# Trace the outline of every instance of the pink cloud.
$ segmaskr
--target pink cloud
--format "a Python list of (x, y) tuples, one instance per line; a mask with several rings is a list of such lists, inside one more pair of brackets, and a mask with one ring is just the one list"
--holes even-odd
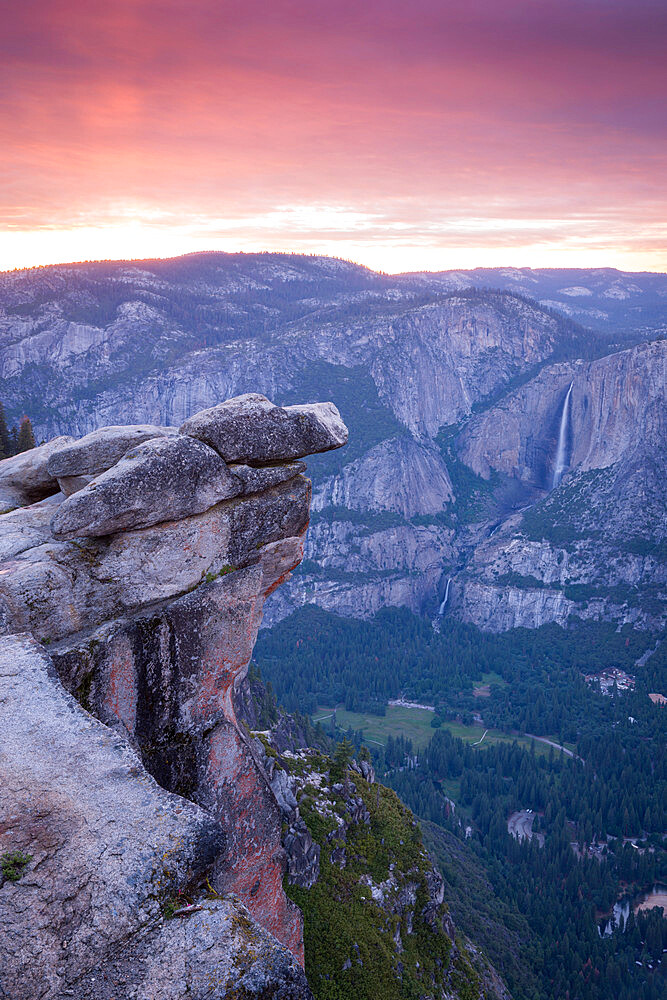
[(233, 3), (210, 0), (122, 0), (102, 6), (79, 0), (31, 0), (13, 7), (0, 46), (5, 83), (0, 93), (1, 180), (0, 225), (18, 228), (106, 223), (122, 205), (179, 216), (244, 217), (292, 204), (330, 204), (350, 207), (428, 234), (428, 217), (457, 218), (462, 212), (487, 218), (589, 219), (616, 240), (625, 223), (628, 240), (666, 208), (659, 178), (664, 175), (666, 8), (653, 0), (555, 0), (385, 2), (313, 4), (302, 2)]

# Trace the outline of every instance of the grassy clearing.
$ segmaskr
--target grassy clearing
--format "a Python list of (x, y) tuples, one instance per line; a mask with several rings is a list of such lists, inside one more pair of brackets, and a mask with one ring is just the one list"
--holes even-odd
[[(387, 706), (385, 717), (366, 713), (350, 712), (340, 708), (336, 709), (336, 721), (339, 728), (346, 730), (351, 726), (354, 731), (363, 731), (365, 741), (370, 745), (385, 745), (388, 736), (396, 737), (401, 736), (411, 739), (415, 750), (421, 750), (428, 744), (434, 733), (431, 722), (435, 714), (429, 710), (392, 706)], [(517, 743), (528, 751), (534, 742), (536, 755), (548, 755), (550, 749), (547, 745), (524, 736), (514, 736), (492, 729), (487, 732), (479, 746), (481, 750), (489, 745), (502, 742)], [(478, 743), (485, 731), (485, 727), (478, 725), (467, 726), (454, 722), (443, 722), (443, 728), (447, 728), (452, 734), (468, 743)], [(333, 708), (321, 706), (313, 716), (313, 721), (321, 720), (325, 730), (330, 727)]]
[(492, 687), (495, 686), (500, 688), (507, 687), (507, 684), (500, 675), (494, 672), (487, 672), (482, 675), (482, 679), (474, 683), (473, 688), (473, 692), (476, 697), (490, 697)]
[(460, 795), (460, 780), (452, 778), (445, 779), (439, 779), (438, 786), (443, 793), (444, 794), (455, 802), (458, 802)]
[[(536, 755), (548, 755), (550, 750), (549, 746), (524, 736), (512, 735), (491, 729), (487, 731), (481, 744), (479, 744), (481, 750), (487, 745), (505, 742), (516, 742), (526, 750), (530, 750), (533, 743)], [(467, 726), (453, 722), (444, 722), (442, 727), (448, 729), (454, 737), (460, 738), (467, 743), (478, 743), (485, 731), (485, 727), (479, 725)], [(558, 751), (554, 747), (554, 753)]]
[(508, 686), (506, 681), (496, 672), (484, 672), (481, 679), (482, 680), (474, 682), (474, 687), (490, 685), (495, 685), (502, 688), (506, 688)]
[[(420, 749), (426, 746), (434, 732), (431, 723), (435, 713), (425, 709), (406, 708), (398, 706), (387, 706), (385, 717), (366, 713), (349, 712), (342, 709), (336, 709), (336, 721), (338, 726), (346, 730), (351, 726), (354, 731), (363, 730), (364, 739), (370, 743), (374, 741), (385, 746), (388, 735), (395, 738), (401, 735), (412, 740), (415, 749)], [(322, 724), (327, 730), (331, 722), (331, 718), (321, 718), (332, 714), (333, 708), (320, 707), (313, 717), (314, 720), (322, 719)]]

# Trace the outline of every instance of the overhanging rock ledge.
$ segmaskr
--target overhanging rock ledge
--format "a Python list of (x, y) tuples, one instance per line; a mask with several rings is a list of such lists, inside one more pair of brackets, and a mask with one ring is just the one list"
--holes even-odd
[(0, 884), (0, 992), (19, 1000), (123, 996), (158, 999), (224, 997), (233, 986), (241, 997), (308, 998), (310, 994), (303, 972), (302, 914), (286, 897), (281, 884), (287, 863), (281, 841), (281, 812), (261, 757), (235, 721), (233, 694), (246, 674), (266, 598), (301, 560), (312, 492), (299, 457), (345, 444), (348, 434), (333, 403), (281, 408), (252, 393), (195, 415), (180, 429), (144, 426), (103, 428), (76, 442), (64, 437), (0, 465), (0, 677), (0, 853), (21, 852), (26, 861), (19, 881)]

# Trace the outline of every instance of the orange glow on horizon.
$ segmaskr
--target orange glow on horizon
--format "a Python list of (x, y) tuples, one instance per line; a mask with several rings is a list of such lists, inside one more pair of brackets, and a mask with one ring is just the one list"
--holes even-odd
[(0, 92), (0, 270), (73, 260), (166, 256), (199, 250), (285, 250), (345, 257), (387, 271), (486, 266), (615, 266), (629, 270), (667, 270), (667, 146), (665, 142), (667, 7), (651, 0), (468, 0), (417, 0), (408, 8), (397, 0), (337, 1), (325, 6), (290, 0), (254, 0), (243, 7), (229, 0), (119, 0), (103, 9), (80, 0), (33, 0), (10, 8), (0, 43), (7, 84)]
[(0, 272), (43, 266), (105, 260), (143, 260), (176, 257), (188, 253), (214, 251), (255, 253), (264, 251), (337, 257), (383, 272), (464, 270), (479, 267), (583, 268), (612, 267), (626, 271), (667, 271), (667, 253), (632, 251), (625, 253), (618, 249), (531, 244), (486, 248), (475, 246), (402, 245), (370, 240), (365, 243), (346, 233), (336, 240), (323, 239), (315, 234), (310, 238), (271, 238), (260, 236), (240, 239), (236, 236), (209, 238), (184, 231), (155, 229), (138, 223), (133, 225), (13, 233), (12, 242), (0, 240)]

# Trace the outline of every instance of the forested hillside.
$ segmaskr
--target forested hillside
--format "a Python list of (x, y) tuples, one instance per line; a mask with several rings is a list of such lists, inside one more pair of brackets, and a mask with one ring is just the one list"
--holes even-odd
[[(427, 839), (446, 877), (448, 899), (464, 930), (480, 944), (504, 976), (517, 1000), (630, 1000), (663, 998), (667, 983), (661, 949), (667, 946), (667, 923), (656, 910), (634, 914), (630, 905), (621, 925), (603, 934), (615, 904), (645, 895), (667, 879), (667, 856), (663, 843), (667, 805), (664, 706), (648, 696), (664, 690), (666, 642), (658, 636), (592, 622), (489, 634), (447, 618), (438, 627), (403, 610), (385, 610), (367, 622), (342, 619), (308, 606), (260, 636), (255, 658), (282, 703), (309, 709), (327, 732), (369, 746), (380, 775), (426, 823)], [(427, 714), (431, 724), (416, 737), (395, 735), (391, 701), (398, 698), (434, 709), (412, 709), (416, 720)], [(605, 695), (599, 679), (611, 668), (633, 680), (628, 690), (619, 690), (615, 680)]]

